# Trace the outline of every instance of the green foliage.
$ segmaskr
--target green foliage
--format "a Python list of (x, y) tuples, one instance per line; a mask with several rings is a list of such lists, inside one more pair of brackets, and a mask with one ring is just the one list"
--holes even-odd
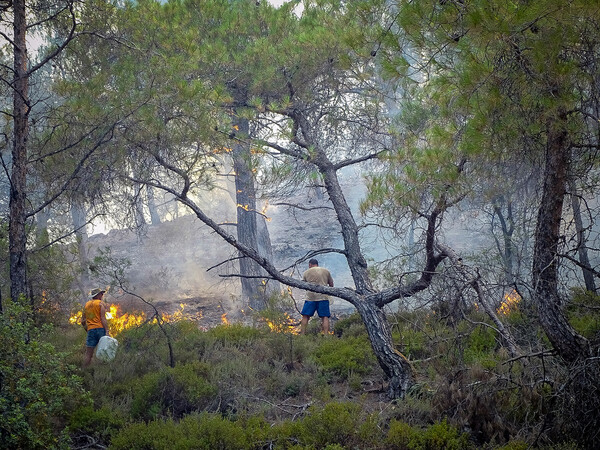
[(399, 421), (393, 420), (390, 424), (386, 440), (387, 448), (403, 450), (435, 450), (439, 449), (454, 450), (458, 450), (467, 449), (473, 447), (469, 443), (467, 434), (459, 432), (456, 428), (449, 425), (446, 420), (432, 425), (423, 430), (411, 426), (405, 423)]
[(417, 330), (411, 327), (405, 327), (401, 330), (393, 333), (393, 340), (400, 345), (402, 353), (410, 359), (417, 359), (422, 357), (428, 349), (427, 348), (427, 342), (425, 332)]
[(349, 337), (351, 338), (335, 339), (324, 338), (315, 351), (314, 356), (315, 360), (325, 371), (346, 380), (352, 373), (361, 374), (365, 374), (373, 370), (376, 363), (376, 359), (369, 342), (366, 337)]
[(35, 328), (29, 310), (10, 301), (3, 304), (4, 309), (0, 317), (0, 418), (0, 441), (3, 448), (16, 448), (41, 449), (64, 446), (65, 440), (64, 426), (68, 413), (79, 406), (89, 404), (90, 398), (83, 388), (81, 378), (75, 375), (73, 367), (65, 365), (65, 354), (57, 352), (53, 346), (45, 341), (49, 328)]
[(250, 448), (244, 430), (240, 424), (232, 422), (217, 415), (205, 414), (190, 414), (177, 423), (171, 419), (165, 421), (161, 420), (152, 421), (148, 423), (135, 423), (126, 427), (114, 437), (111, 443), (111, 449), (135, 450), (152, 449), (158, 450), (185, 449), (211, 450), (216, 449), (241, 449)]
[(195, 411), (201, 411), (212, 403), (216, 390), (207, 380), (209, 369), (208, 365), (198, 362), (191, 362), (178, 365), (174, 368), (166, 367), (155, 373), (149, 373), (136, 382), (131, 409), (132, 417), (148, 420), (164, 417), (173, 417), (178, 418)]
[(600, 332), (600, 295), (584, 290), (574, 290), (572, 301), (567, 310), (568, 319), (577, 332), (581, 333), (585, 338), (592, 339), (598, 336)]
[(248, 345), (255, 341), (259, 336), (264, 335), (262, 331), (258, 329), (241, 325), (242, 324), (232, 324), (228, 325), (222, 325), (212, 328), (207, 331), (207, 335), (213, 337), (220, 342), (237, 345)]
[[(312, 407), (309, 411), (308, 415), (297, 421), (283, 423), (275, 426), (271, 435), (273, 440), (277, 443), (276, 448), (336, 448), (337, 447), (326, 447), (337, 445), (343, 448), (376, 448), (380, 442), (378, 436), (372, 434), (373, 418), (362, 414), (360, 404), (344, 402), (332, 402), (321, 408)], [(368, 423), (370, 431), (366, 432), (363, 425)], [(291, 441), (295, 443), (298, 447), (290, 445)]]
[(366, 335), (366, 329), (362, 320), (358, 313), (354, 313), (337, 321), (334, 326), (334, 334), (337, 336), (342, 337)]
[(73, 444), (77, 444), (80, 439), (85, 444), (89, 443), (89, 438), (93, 439), (97, 443), (107, 445), (115, 434), (124, 426), (126, 422), (125, 418), (118, 413), (106, 407), (95, 409), (91, 405), (76, 409), (71, 415), (69, 421), (69, 430)]
[(494, 351), (497, 345), (496, 338), (496, 332), (491, 328), (483, 325), (479, 325), (470, 332), (468, 336), (464, 353), (465, 363), (472, 364), (478, 361), (486, 365), (491, 365), (493, 367), (495, 364)]

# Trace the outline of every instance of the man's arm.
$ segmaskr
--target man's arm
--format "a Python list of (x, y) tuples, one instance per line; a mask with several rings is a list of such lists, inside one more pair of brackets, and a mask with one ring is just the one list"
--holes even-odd
[(334, 282), (332, 277), (330, 273), (328, 273), (328, 283), (330, 287), (334, 287)]
[(103, 327), (106, 331), (106, 336), (110, 336), (109, 328), (108, 325), (106, 317), (106, 308), (104, 303), (102, 302), (100, 306), (101, 324), (102, 322)]

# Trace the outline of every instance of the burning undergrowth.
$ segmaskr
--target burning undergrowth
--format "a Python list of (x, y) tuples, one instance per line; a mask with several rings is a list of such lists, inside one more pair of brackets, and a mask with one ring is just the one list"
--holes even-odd
[[(197, 324), (198, 328), (205, 330), (213, 328), (219, 325), (230, 325), (234, 323), (249, 325), (263, 324), (273, 332), (297, 334), (298, 330), (299, 320), (286, 313), (270, 311), (264, 314), (259, 314), (252, 311), (234, 310), (227, 308), (216, 299), (208, 297), (194, 297), (182, 300), (178, 303), (167, 301), (162, 301), (155, 303), (150, 303), (131, 296), (124, 296), (117, 299), (107, 300), (108, 309), (106, 315), (111, 334), (115, 335), (128, 329), (159, 322), (172, 323), (184, 320)], [(79, 310), (72, 313), (68, 319), (71, 324), (80, 325), (83, 311)]]

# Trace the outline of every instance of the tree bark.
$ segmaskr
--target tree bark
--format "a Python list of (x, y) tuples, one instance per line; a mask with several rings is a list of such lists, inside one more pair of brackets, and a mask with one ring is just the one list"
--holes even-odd
[(364, 323), (375, 355), (389, 382), (387, 394), (392, 399), (404, 397), (408, 389), (414, 382), (414, 372), (412, 367), (407, 358), (395, 349), (388, 321), (383, 310), (371, 302), (362, 300), (355, 303), (356, 308)]
[[(273, 250), (266, 219), (263, 215), (257, 215), (256, 219), (257, 221), (257, 241), (259, 253), (267, 259), (273, 262)], [(276, 280), (271, 279), (266, 281), (265, 294), (268, 297), (279, 294), (281, 291), (280, 283)]]
[(79, 199), (73, 199), (71, 205), (71, 214), (77, 242), (77, 246), (81, 273), (80, 276), (80, 289), (85, 292), (89, 283), (89, 261), (87, 251), (87, 241), (88, 237), (86, 229), (86, 215), (84, 203)]
[(21, 295), (27, 295), (26, 263), (26, 202), (27, 144), (29, 129), (29, 75), (27, 71), (27, 54), (26, 33), (27, 25), (25, 0), (13, 0), (13, 40), (14, 62), (13, 67), (15, 76), (13, 84), (13, 138), (11, 180), (9, 208), (9, 257), (11, 288), (11, 296), (13, 301), (17, 301)]
[(154, 188), (150, 186), (146, 186), (147, 201), (152, 225), (157, 225), (161, 223), (160, 215), (159, 215), (154, 195)]
[(595, 280), (593, 272), (587, 268), (591, 267), (587, 249), (579, 198), (577, 195), (577, 190), (576, 185), (573, 179), (569, 180), (571, 202), (574, 220), (577, 236), (577, 245), (579, 258), (579, 262), (581, 263), (586, 290), (593, 292), (596, 292)]
[(566, 112), (562, 112), (549, 125), (545, 156), (545, 166), (543, 192), (538, 212), (535, 236), (533, 270), (534, 298), (538, 306), (540, 322), (551, 343), (560, 356), (569, 363), (588, 356), (590, 352), (588, 341), (571, 327), (563, 313), (558, 290), (558, 250), (563, 204), (566, 191), (568, 161), (568, 139), (566, 127)]
[[(258, 232), (256, 204), (256, 191), (254, 183), (254, 177), (250, 165), (251, 156), (249, 144), (238, 139), (234, 144), (232, 153), (235, 176), (237, 223), (237, 240), (244, 245), (254, 249), (263, 255), (260, 251), (258, 241)], [(242, 254), (239, 261), (242, 290), (242, 297), (249, 307), (255, 310), (262, 310), (267, 306), (266, 283), (266, 275), (259, 265), (253, 260)], [(234, 114), (233, 121), (234, 133), (243, 136), (249, 136), (249, 121)], [(244, 99), (238, 99), (242, 104)]]
[(497, 242), (498, 249), (502, 258), (504, 266), (506, 282), (508, 286), (513, 286), (515, 282), (514, 264), (515, 254), (516, 253), (513, 240), (514, 226), (514, 222), (512, 212), (512, 203), (509, 199), (507, 202), (507, 214), (505, 218), (502, 210), (500, 201), (494, 202), (494, 212), (500, 222), (503, 240), (503, 247)]

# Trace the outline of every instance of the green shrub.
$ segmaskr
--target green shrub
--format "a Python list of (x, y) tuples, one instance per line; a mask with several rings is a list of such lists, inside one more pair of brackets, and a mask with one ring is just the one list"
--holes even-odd
[(572, 302), (567, 309), (568, 318), (570, 323), (575, 329), (578, 332), (588, 339), (592, 339), (600, 333), (600, 295), (587, 291), (579, 289), (573, 291), (573, 297)]
[(390, 423), (389, 428), (385, 442), (387, 447), (391, 450), (402, 449), (409, 449), (413, 442), (417, 442), (419, 432), (409, 425), (403, 422), (394, 419)]
[(335, 323), (333, 332), (337, 336), (342, 337), (342, 336), (346, 337), (355, 336), (366, 335), (366, 329), (362, 320), (358, 313), (354, 313), (341, 319)]
[(466, 363), (471, 364), (479, 362), (486, 367), (491, 365), (492, 367), (496, 365), (494, 351), (497, 345), (496, 338), (496, 332), (492, 328), (482, 325), (478, 325), (475, 329), (471, 331), (467, 339), (466, 347), (464, 351), (464, 359)]
[(246, 326), (239, 324), (233, 324), (229, 325), (220, 325), (207, 331), (207, 335), (211, 336), (224, 343), (228, 343), (238, 345), (251, 343), (263, 334), (263, 331), (255, 328)]
[(90, 396), (83, 390), (81, 378), (74, 374), (74, 368), (65, 364), (65, 354), (57, 352), (51, 344), (44, 342), (49, 328), (35, 328), (28, 309), (7, 300), (0, 318), (0, 445), (4, 448), (44, 449), (64, 446), (66, 441), (65, 425), (68, 412), (80, 406), (90, 403)]
[(446, 420), (432, 425), (425, 429), (421, 430), (399, 421), (393, 420), (391, 421), (386, 440), (386, 448), (392, 449), (423, 450), (464, 450), (472, 447), (468, 440), (468, 435), (465, 433), (461, 433), (454, 427), (447, 424)]
[(353, 338), (333, 339), (324, 339), (315, 351), (313, 358), (325, 371), (340, 377), (343, 380), (347, 379), (352, 373), (359, 374), (367, 374), (376, 366), (376, 359), (369, 342), (366, 337), (351, 337)]
[[(364, 419), (361, 413), (361, 406), (356, 403), (339, 402), (326, 404), (321, 410), (311, 406), (307, 416), (295, 422), (285, 422), (274, 426), (271, 435), (273, 440), (276, 444), (274, 448), (337, 448), (327, 446), (338, 445), (342, 448), (368, 448), (369, 446), (361, 445), (361, 437), (370, 435), (367, 431), (361, 428), (361, 424)], [(295, 443), (297, 447), (291, 445)]]
[(250, 448), (244, 429), (239, 424), (212, 414), (205, 413), (197, 415), (188, 415), (179, 422), (175, 422), (171, 419), (165, 421), (158, 420), (147, 423), (135, 423), (124, 428), (113, 438), (110, 448), (114, 450), (129, 450), (146, 449), (161, 450), (184, 449), (207, 450), (245, 449)]
[(194, 362), (182, 365), (178, 365), (174, 368), (166, 367), (158, 372), (146, 375), (136, 382), (131, 409), (132, 417), (148, 420), (168, 416), (177, 418), (193, 411), (200, 411), (210, 404), (216, 394), (216, 390), (207, 380), (209, 369), (207, 365), (199, 362)]
[(97, 410), (90, 406), (85, 406), (74, 411), (71, 415), (69, 425), (71, 440), (75, 447), (81, 447), (89, 443), (90, 437), (98, 444), (107, 446), (113, 436), (125, 425), (125, 419), (113, 411), (106, 407)]
[(436, 423), (427, 428), (423, 433), (422, 441), (424, 444), (423, 449), (432, 449), (463, 450), (470, 447), (467, 434), (459, 432), (456, 428), (448, 424), (446, 420), (441, 421), (443, 422)]
[(409, 327), (393, 333), (393, 341), (398, 344), (402, 353), (410, 359), (423, 357), (427, 349), (426, 340), (426, 336), (424, 332), (416, 330), (410, 327)]

